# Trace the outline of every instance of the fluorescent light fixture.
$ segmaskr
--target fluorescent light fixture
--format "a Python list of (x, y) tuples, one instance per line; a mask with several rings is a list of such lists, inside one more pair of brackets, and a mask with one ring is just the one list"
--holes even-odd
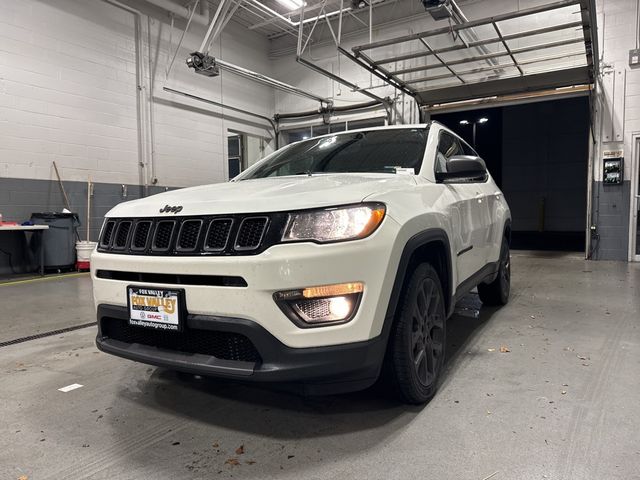
[(300, 0), (277, 0), (278, 4), (279, 3), (290, 10), (296, 10), (302, 7), (305, 3), (304, 1)]
[(488, 118), (484, 117), (483, 117), (478, 120), (478, 123), (482, 124), (488, 122), (489, 120)]
[(467, 120), (461, 120), (459, 123), (462, 125), (469, 125), (469, 121)]

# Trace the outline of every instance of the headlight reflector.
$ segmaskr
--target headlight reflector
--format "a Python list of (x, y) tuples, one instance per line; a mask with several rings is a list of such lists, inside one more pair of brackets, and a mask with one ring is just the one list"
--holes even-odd
[(365, 204), (303, 212), (291, 213), (281, 241), (316, 241), (321, 243), (328, 242), (359, 239), (367, 237), (376, 230), (384, 218), (386, 209), (384, 205), (379, 203), (363, 203)]

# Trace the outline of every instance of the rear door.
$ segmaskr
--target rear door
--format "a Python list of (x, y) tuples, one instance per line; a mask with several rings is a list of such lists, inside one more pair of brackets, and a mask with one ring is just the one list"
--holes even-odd
[[(451, 216), (453, 232), (453, 237), (452, 241), (457, 258), (457, 276), (459, 284), (470, 277), (484, 266), (486, 255), (486, 248), (485, 229), (481, 227), (479, 219), (482, 215), (480, 194), (475, 184), (465, 183), (447, 183), (445, 185), (454, 200), (451, 206)], [(447, 172), (447, 161), (453, 156), (465, 154), (457, 137), (445, 130), (441, 130), (439, 134), (438, 146), (436, 154), (435, 166), (436, 172)]]

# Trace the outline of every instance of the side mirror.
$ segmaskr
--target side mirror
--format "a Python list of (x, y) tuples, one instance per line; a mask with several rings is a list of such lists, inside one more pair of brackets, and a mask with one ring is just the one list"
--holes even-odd
[(436, 179), (438, 183), (458, 183), (481, 182), (485, 181), (487, 177), (487, 171), (485, 162), (480, 157), (464, 155), (454, 155), (447, 162), (447, 172), (436, 172)]

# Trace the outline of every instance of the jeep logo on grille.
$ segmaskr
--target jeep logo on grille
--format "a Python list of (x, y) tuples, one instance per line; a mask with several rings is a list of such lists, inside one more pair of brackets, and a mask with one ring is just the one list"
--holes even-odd
[(165, 207), (161, 208), (158, 213), (172, 213), (176, 214), (182, 211), (183, 210), (183, 206), (175, 206), (165, 205)]

